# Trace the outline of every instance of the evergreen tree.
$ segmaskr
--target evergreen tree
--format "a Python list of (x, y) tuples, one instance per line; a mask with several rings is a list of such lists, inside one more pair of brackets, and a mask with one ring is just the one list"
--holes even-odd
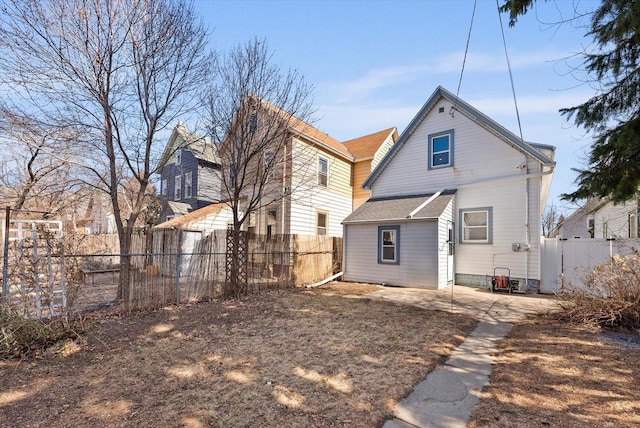
[[(560, 110), (562, 115), (594, 134), (594, 140), (590, 148), (589, 163), (587, 169), (574, 169), (578, 174), (576, 181), (578, 188), (574, 192), (561, 195), (563, 199), (574, 201), (591, 197), (606, 197), (615, 202), (622, 202), (631, 198), (637, 193), (640, 185), (640, 63), (640, 2), (625, 0), (602, 0), (600, 6), (593, 12), (586, 36), (594, 38), (596, 51), (583, 53), (583, 63), (585, 70), (596, 83), (599, 88), (594, 96), (582, 104)], [(526, 14), (536, 0), (506, 0), (500, 8), (500, 12), (509, 12), (511, 26), (515, 25), (518, 16)]]

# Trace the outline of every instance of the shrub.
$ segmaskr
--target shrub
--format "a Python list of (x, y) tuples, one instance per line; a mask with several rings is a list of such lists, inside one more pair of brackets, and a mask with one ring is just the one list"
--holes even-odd
[(562, 305), (562, 312), (558, 314), (561, 319), (615, 329), (640, 329), (640, 257), (637, 253), (631, 256), (613, 255), (608, 263), (601, 264), (592, 270), (583, 281), (584, 287), (577, 289), (573, 287), (559, 294)]
[(64, 319), (44, 320), (40, 320), (26, 319), (18, 313), (7, 306), (0, 304), (0, 359), (19, 358), (27, 357), (42, 352), (53, 344), (62, 340), (79, 337), (76, 332)]

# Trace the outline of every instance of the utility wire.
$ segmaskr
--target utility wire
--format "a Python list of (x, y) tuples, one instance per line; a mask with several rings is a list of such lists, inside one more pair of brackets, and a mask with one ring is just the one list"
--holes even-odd
[(457, 89), (456, 94), (456, 99), (454, 105), (449, 114), (453, 117), (456, 108), (462, 81), (468, 51), (469, 47), (472, 30), (476, 9), (477, 4), (477, 0), (474, 0), (473, 10), (472, 13), (470, 25), (464, 54), (462, 68)]
[(513, 97), (518, 125), (520, 136), (521, 141), (524, 143), (523, 135), (518, 107), (517, 102), (514, 83), (510, 62), (507, 49), (506, 41), (503, 24), (500, 14), (499, 6), (499, 2), (500, 1), (496, 0), (497, 11), (500, 24), (501, 33), (503, 42), (504, 50), (507, 63)]

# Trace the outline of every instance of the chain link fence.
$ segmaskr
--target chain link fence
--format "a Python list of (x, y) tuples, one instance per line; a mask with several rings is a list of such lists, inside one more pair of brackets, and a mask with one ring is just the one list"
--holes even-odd
[[(65, 314), (82, 313), (121, 304), (132, 310), (213, 299), (229, 295), (227, 287), (229, 281), (227, 261), (230, 254), (224, 251), (208, 252), (144, 252), (128, 254), (65, 254), (62, 246), (54, 240), (34, 242), (21, 241), (4, 255), (8, 268), (3, 275), (2, 301), (29, 318), (47, 318)], [(308, 284), (329, 277), (340, 269), (341, 249), (339, 239), (322, 237), (292, 238), (287, 245), (294, 251), (277, 251), (274, 245), (252, 244), (243, 259), (243, 271), (247, 273), (242, 292), (251, 293)], [(121, 266), (130, 266), (127, 272)], [(195, 248), (203, 248), (207, 245), (199, 245)], [(122, 263), (126, 257), (129, 263)], [(172, 245), (174, 249), (182, 246)]]

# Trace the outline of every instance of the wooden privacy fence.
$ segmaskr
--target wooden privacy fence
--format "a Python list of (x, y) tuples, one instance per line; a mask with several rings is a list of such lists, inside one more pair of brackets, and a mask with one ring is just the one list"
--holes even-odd
[(635, 254), (640, 248), (640, 240), (623, 238), (609, 239), (579, 239), (541, 238), (541, 277), (540, 292), (554, 294), (569, 288), (578, 290), (585, 287), (583, 282), (586, 276), (597, 266), (608, 262), (612, 256), (617, 254), (625, 256)]

